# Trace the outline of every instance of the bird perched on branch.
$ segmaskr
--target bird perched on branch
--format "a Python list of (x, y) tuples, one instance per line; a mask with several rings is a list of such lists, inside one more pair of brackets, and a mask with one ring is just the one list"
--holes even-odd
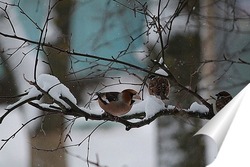
[(149, 82), (148, 90), (150, 95), (153, 95), (162, 100), (168, 100), (168, 96), (170, 89), (170, 84), (167, 78), (152, 75), (152, 76), (149, 77), (149, 79), (148, 84)]
[(110, 92), (96, 93), (99, 105), (104, 111), (114, 116), (119, 116), (123, 115), (127, 113), (131, 110), (133, 103), (134, 105), (135, 100), (139, 100), (141, 99), (137, 92), (135, 90), (131, 89), (126, 89), (121, 92)]
[(218, 112), (228, 103), (232, 100), (232, 96), (227, 92), (226, 91), (222, 91), (217, 94), (215, 95), (217, 96), (216, 103), (216, 111)]

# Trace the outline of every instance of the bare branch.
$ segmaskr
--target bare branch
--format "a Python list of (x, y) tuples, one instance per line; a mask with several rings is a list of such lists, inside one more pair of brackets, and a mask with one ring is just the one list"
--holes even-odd
[(28, 98), (18, 102), (19, 103), (16, 103), (10, 107), (6, 109), (8, 111), (4, 113), (6, 114), (3, 114), (0, 118), (0, 124), (1, 124), (4, 118), (12, 111), (21, 106), (22, 106), (22, 105), (34, 100), (38, 100), (42, 97), (40, 94), (39, 96), (31, 97)]
[[(41, 115), (34, 117), (25, 123), (23, 124), (22, 125), (17, 131), (8, 138), (6, 139), (4, 139), (0, 140), (4, 142), (0, 148), (1, 151), (5, 145), (19, 133), (24, 127), (33, 121), (38, 119), (45, 116), (44, 115), (43, 113), (42, 115)], [(53, 114), (52, 112), (51, 114)]]

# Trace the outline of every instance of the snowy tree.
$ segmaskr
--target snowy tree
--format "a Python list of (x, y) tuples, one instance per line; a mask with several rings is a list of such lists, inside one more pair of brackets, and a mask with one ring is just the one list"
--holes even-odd
[[(50, 0), (43, 2), (39, 0), (20, 0), (16, 1), (0, 1), (0, 17), (1, 91), (0, 99), (2, 106), (0, 121), (0, 127), (6, 132), (12, 133), (8, 136), (3, 134), (0, 149), (0, 154), (24, 129), (28, 129), (32, 159), (32, 166), (67, 166), (67, 155), (83, 160), (87, 166), (102, 166), (98, 156), (94, 159), (90, 157), (91, 151), (90, 142), (97, 130), (110, 123), (114, 126), (122, 125), (129, 132), (157, 122), (157, 156), (158, 166), (201, 166), (205, 164), (206, 149), (203, 140), (191, 137), (207, 121), (217, 114), (214, 105), (216, 99), (215, 94), (223, 90), (227, 90), (233, 95), (249, 82), (249, 76), (245, 74), (249, 69), (250, 60), (248, 56), (249, 48), (249, 13), (246, 9), (250, 2), (242, 1), (197, 1), (187, 0), (171, 1), (107, 0), (103, 1), (93, 0), (80, 1), (66, 0)], [(96, 100), (96, 93), (106, 91), (121, 91), (128, 88), (136, 89), (140, 94), (143, 100), (135, 102), (129, 113), (120, 117), (104, 114)], [(166, 79), (170, 85), (170, 92), (164, 100), (151, 92), (150, 83), (152, 76)], [(92, 125), (92, 131), (79, 142), (75, 141), (73, 130), (79, 124), (75, 122), (80, 122), (85, 127)], [(6, 121), (17, 119), (12, 115), (17, 112), (23, 116), (22, 124), (14, 130), (6, 127)], [(74, 154), (68, 149), (80, 146), (86, 144), (86, 156)], [(164, 91), (163, 84), (159, 84), (156, 88)]]

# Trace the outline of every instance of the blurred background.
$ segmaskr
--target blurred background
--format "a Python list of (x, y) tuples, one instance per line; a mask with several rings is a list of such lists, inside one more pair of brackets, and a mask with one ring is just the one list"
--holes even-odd
[[(249, 83), (250, 77), (248, 73), (250, 62), (250, 24), (249, 11), (250, 3), (246, 0), (212, 1), (182, 0), (178, 1), (144, 0), (64, 0), (60, 1), (52, 0), (0, 0), (0, 8), (0, 98), (0, 115), (4, 114), (7, 105), (15, 102), (19, 98), (9, 98), (22, 93), (31, 86), (24, 80), (23, 75), (29, 79), (33, 79), (35, 57), (37, 53), (37, 43), (31, 41), (39, 41), (42, 28), (47, 21), (42, 37), (43, 42), (67, 50), (105, 58), (111, 58), (129, 63), (145, 69), (155, 70), (152, 60), (158, 59), (163, 55), (164, 62), (180, 83), (191, 89), (196, 91), (210, 103), (214, 103), (215, 94), (222, 90), (226, 90), (234, 96), (245, 86)], [(75, 166), (142, 167), (198, 167), (203, 166), (214, 157), (213, 150), (205, 147), (206, 140), (200, 137), (191, 137), (208, 121), (186, 117), (180, 115), (160, 117), (148, 126), (128, 131), (121, 124), (87, 120), (83, 118), (66, 117), (60, 114), (56, 115), (47, 115), (32, 121), (22, 129), (5, 144), (5, 140), (15, 133), (22, 125), (35, 117), (44, 113), (28, 105), (24, 105), (14, 111), (6, 117), (0, 127), (1, 148), (0, 153), (0, 166), (17, 166), (22, 167), (49, 166), (59, 167)], [(136, 89), (147, 96), (146, 82), (144, 79), (148, 74), (114, 62), (109, 62), (79, 55), (71, 55), (64, 52), (60, 52), (50, 47), (42, 47), (39, 53), (38, 74), (49, 73), (54, 75), (69, 88), (77, 99), (79, 106), (95, 108), (96, 103), (90, 101), (93, 92), (98, 91), (121, 90), (128, 87)], [(182, 108), (187, 108), (197, 99), (173, 86), (170, 96), (169, 104)], [(155, 26), (158, 19), (164, 25), (162, 32), (164, 49), (162, 49), (158, 31)], [(21, 37), (27, 40), (19, 40), (15, 36)]]

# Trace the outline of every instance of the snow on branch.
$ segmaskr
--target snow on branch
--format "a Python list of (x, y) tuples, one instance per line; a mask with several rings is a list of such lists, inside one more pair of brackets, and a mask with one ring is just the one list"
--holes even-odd
[[(119, 117), (108, 114), (102, 114), (101, 110), (99, 114), (87, 108), (77, 106), (77, 100), (66, 86), (59, 81), (57, 77), (47, 74), (41, 74), (37, 79), (37, 81), (28, 81), (25, 77), (24, 79), (32, 86), (23, 97), (13, 104), (6, 107), (7, 112), (0, 118), (0, 123), (2, 123), (3, 119), (12, 111), (17, 108), (26, 103), (40, 110), (50, 113), (59, 113), (76, 117), (85, 117), (86, 120), (100, 120), (113, 121), (118, 122), (126, 126), (126, 130), (130, 130), (132, 128), (138, 128), (151, 123), (157, 118), (164, 115), (186, 115), (190, 117), (205, 119), (210, 119), (209, 111), (204, 105), (200, 105), (194, 102), (188, 110), (184, 109), (180, 109), (174, 106), (167, 105), (162, 101), (154, 96), (150, 95), (143, 100), (135, 104), (134, 105), (129, 113), (123, 116)], [(43, 103), (40, 98), (44, 96), (51, 98), (52, 103)]]
[(209, 109), (205, 106), (201, 104), (196, 103), (198, 102), (193, 102), (195, 103), (192, 103), (189, 110), (187, 111), (195, 112), (204, 113), (208, 113), (209, 111)]

